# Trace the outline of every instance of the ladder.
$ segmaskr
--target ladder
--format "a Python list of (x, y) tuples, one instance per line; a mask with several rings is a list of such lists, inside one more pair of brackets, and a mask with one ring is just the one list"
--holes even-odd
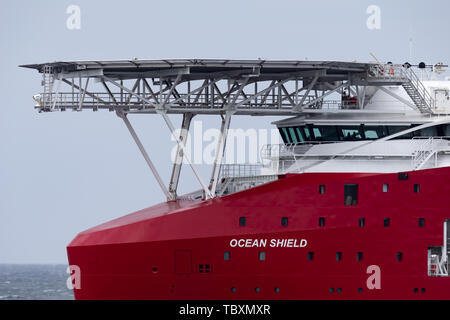
[(43, 94), (42, 101), (44, 109), (49, 109), (51, 108), (53, 87), (55, 78), (54, 75), (54, 70), (53, 66), (47, 65), (46, 64), (43, 68), (43, 78), (42, 82), (43, 90)]
[(434, 108), (434, 100), (423, 84), (419, 79), (415, 73), (409, 68), (405, 68), (404, 73), (406, 81), (402, 84), (402, 86), (415, 105), (421, 113), (432, 113)]

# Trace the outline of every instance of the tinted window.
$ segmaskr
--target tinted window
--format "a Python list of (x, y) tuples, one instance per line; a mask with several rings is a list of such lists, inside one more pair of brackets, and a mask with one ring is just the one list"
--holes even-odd
[(431, 137), (438, 136), (437, 129), (437, 127), (435, 126), (431, 127), (430, 127), (419, 130), (415, 132), (415, 136), (416, 135), (427, 137)]
[(287, 143), (291, 143), (291, 141), (287, 131), (287, 128), (281, 128), (280, 131), (282, 137), (284, 142)]
[(361, 140), (362, 138), (359, 126), (353, 126), (351, 127), (339, 127), (340, 135), (342, 140), (346, 141), (350, 141)]
[(320, 141), (339, 141), (338, 133), (336, 127), (334, 126), (317, 126), (313, 128), (313, 129), (315, 140)]
[(306, 140), (310, 140), (311, 138), (310, 132), (308, 127), (301, 127), (301, 131), (303, 132), (305, 139)]
[[(401, 132), (402, 131), (407, 130), (411, 128), (410, 126), (389, 126), (387, 127), (388, 131), (389, 136), (390, 135)], [(410, 139), (413, 137), (413, 133), (411, 132), (406, 134), (405, 134), (395, 138), (396, 139)]]
[(450, 137), (450, 125), (448, 124), (444, 125), (442, 125), (442, 132), (444, 136), (449, 137)]
[(375, 126), (365, 125), (364, 128), (364, 134), (366, 139), (378, 139), (387, 136), (387, 132), (385, 126)]
[(302, 135), (300, 127), (297, 127), (296, 130), (297, 135), (300, 142), (303, 142), (304, 140), (303, 135)]
[(297, 143), (299, 142), (297, 138), (296, 134), (294, 130), (295, 129), (291, 127), (289, 128), (288, 129), (290, 134), (291, 140), (293, 143)]
[(356, 184), (345, 184), (344, 189), (344, 204), (347, 205), (357, 205), (358, 201), (358, 185)]

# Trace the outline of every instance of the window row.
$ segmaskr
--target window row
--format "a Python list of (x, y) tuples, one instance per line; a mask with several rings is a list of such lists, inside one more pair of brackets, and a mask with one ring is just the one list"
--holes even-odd
[[(278, 287), (274, 287), (274, 291), (275, 293), (279, 293), (280, 292), (280, 288)], [(231, 292), (234, 293), (237, 291), (237, 288), (233, 286), (233, 287), (230, 288)], [(257, 294), (258, 293), (261, 291), (260, 287), (255, 287), (254, 290)]]
[[(347, 205), (357, 205), (358, 203), (358, 184), (345, 184), (344, 187), (344, 204)], [(414, 184), (413, 187), (413, 192), (415, 193), (419, 193), (420, 191), (420, 184)], [(382, 192), (386, 194), (389, 190), (389, 184), (383, 184), (382, 187)], [(319, 185), (319, 194), (325, 194), (325, 185)], [(400, 174), (398, 179), (404, 180), (406, 180), (401, 178), (400, 179)]]
[[(326, 142), (347, 141), (372, 140), (381, 138), (401, 132), (418, 126), (420, 124), (400, 125), (373, 125), (369, 124), (351, 125), (322, 125), (307, 124), (293, 127), (284, 127), (278, 128), (284, 143), (292, 144), (301, 143), (309, 141), (319, 141)], [(393, 139), (411, 139), (414, 137), (450, 137), (450, 125), (446, 124), (442, 124), (410, 132)]]
[[(266, 252), (262, 251), (258, 252), (258, 258), (261, 262), (266, 260)], [(357, 262), (363, 261), (364, 252), (357, 252), (355, 257)], [(312, 261), (314, 260), (315, 252), (311, 251), (307, 253), (307, 259), (308, 261)], [(397, 252), (396, 254), (396, 258), (397, 262), (399, 262), (403, 261), (403, 252)], [(224, 259), (225, 261), (229, 261), (231, 259), (231, 255), (230, 251), (226, 251), (225, 253), (224, 251)], [(339, 251), (340, 252), (336, 252), (336, 258), (335, 256), (336, 261), (342, 261), (343, 257), (343, 253)]]
[[(325, 227), (325, 221), (326, 223), (325, 217), (319, 217), (318, 220), (318, 226), (321, 227)], [(282, 217), (281, 220), (281, 226), (285, 227), (288, 226), (288, 217)], [(358, 221), (358, 225), (359, 227), (363, 227), (366, 225), (365, 220), (365, 218), (359, 218)], [(418, 226), (420, 227), (424, 227), (425, 225), (425, 218), (418, 218)], [(242, 226), (246, 226), (246, 217), (240, 217), (239, 220), (239, 225)], [(384, 218), (383, 221), (383, 226), (385, 227), (389, 227), (390, 225), (390, 218)]]

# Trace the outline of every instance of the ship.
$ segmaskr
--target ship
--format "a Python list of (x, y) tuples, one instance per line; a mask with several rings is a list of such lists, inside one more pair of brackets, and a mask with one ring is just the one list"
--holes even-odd
[[(66, 248), (76, 299), (228, 300), (377, 299), (450, 299), (449, 255), (450, 243), (450, 80), (441, 77), (445, 67), (442, 63), (412, 65), (408, 63), (270, 60), (180, 59), (150, 60), (131, 59), (111, 61), (68, 61), (22, 65), (42, 73), (42, 92), (34, 96), (38, 112), (87, 111), (111, 112), (124, 122), (164, 194), (167, 201), (80, 232)], [(281, 143), (264, 145), (260, 151), (260, 164), (230, 164), (223, 161), (231, 119), (238, 116), (280, 116), (284, 118), (273, 123), (279, 131)], [(178, 144), (169, 184), (165, 184), (128, 118), (149, 113), (162, 119)], [(204, 181), (191, 159), (185, 142), (194, 115), (221, 116), (220, 132), (209, 181)], [(191, 168), (199, 184), (198, 190), (180, 196), (177, 189), (183, 165)], [(179, 132), (171, 119), (170, 114), (182, 115)]]

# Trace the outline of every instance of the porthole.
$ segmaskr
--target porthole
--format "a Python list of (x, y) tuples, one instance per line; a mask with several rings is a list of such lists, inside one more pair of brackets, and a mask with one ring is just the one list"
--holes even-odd
[(234, 292), (232, 293), (236, 292), (236, 288), (235, 287), (231, 287), (231, 292)]
[(275, 287), (274, 289), (275, 293), (279, 293), (280, 292), (280, 288), (279, 287)]
[(254, 289), (256, 293), (259, 293), (260, 292), (260, 288), (258, 287), (257, 287)]

